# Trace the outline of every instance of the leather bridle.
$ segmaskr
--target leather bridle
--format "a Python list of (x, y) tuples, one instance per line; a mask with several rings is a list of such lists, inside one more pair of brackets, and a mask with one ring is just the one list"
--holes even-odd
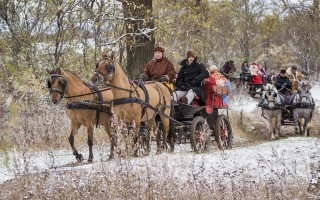
[[(48, 87), (50, 91), (50, 94), (55, 92), (60, 94), (61, 96), (62, 97), (63, 97), (65, 92), (67, 89), (67, 84), (66, 77), (62, 74), (51, 74), (50, 76), (50, 80), (48, 80)], [(60, 88), (52, 87), (52, 83), (54, 82), (56, 77), (60, 77), (64, 79), (62, 79), (63, 83), (61, 83), (59, 82), (60, 87), (61, 85), (61, 90)]]

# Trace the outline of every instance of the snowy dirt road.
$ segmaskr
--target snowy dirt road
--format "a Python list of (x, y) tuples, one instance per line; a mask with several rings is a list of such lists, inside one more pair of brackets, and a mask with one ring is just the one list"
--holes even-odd
[[(177, 186), (201, 180), (201, 184), (206, 184), (210, 185), (218, 183), (224, 185), (232, 184), (255, 183), (266, 183), (279, 184), (279, 187), (284, 182), (299, 186), (301, 184), (306, 186), (312, 178), (317, 177), (317, 173), (320, 161), (320, 142), (318, 138), (314, 137), (298, 137), (294, 135), (292, 126), (283, 126), (281, 129), (286, 136), (279, 140), (271, 141), (267, 140), (256, 142), (236, 144), (234, 148), (230, 150), (221, 151), (217, 149), (216, 145), (206, 153), (198, 154), (191, 152), (190, 144), (186, 144), (176, 145), (175, 153), (163, 153), (156, 156), (156, 149), (154, 144), (150, 156), (136, 158), (132, 157), (124, 159), (120, 158), (109, 161), (107, 160), (109, 153), (109, 144), (97, 145), (93, 146), (94, 154), (94, 163), (88, 163), (85, 162), (81, 164), (77, 163), (72, 153), (71, 149), (64, 149), (58, 150), (52, 149), (48, 149), (44, 151), (37, 151), (30, 149), (24, 152), (12, 150), (0, 154), (0, 189), (10, 190), (9, 185), (15, 185), (15, 182), (26, 176), (35, 177), (41, 177), (45, 184), (53, 183), (74, 184), (75, 180), (79, 185), (92, 179), (102, 179), (108, 176), (108, 180), (116, 180), (123, 175), (124, 172), (129, 170), (131, 174), (142, 176), (147, 176), (155, 183), (164, 183), (169, 180), (173, 181)], [(242, 105), (238, 105), (234, 104), (235, 108), (244, 109), (247, 115), (251, 118), (253, 122), (264, 124), (266, 123), (262, 117), (260, 109), (256, 107), (257, 99), (251, 99)], [(87, 160), (88, 155), (88, 149), (85, 143), (78, 149)], [(8, 197), (6, 193), (1, 193), (0, 199)], [(315, 97), (318, 107), (320, 97)]]

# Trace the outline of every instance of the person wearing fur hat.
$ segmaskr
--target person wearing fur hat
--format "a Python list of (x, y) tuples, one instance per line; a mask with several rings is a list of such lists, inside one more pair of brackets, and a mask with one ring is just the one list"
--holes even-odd
[(297, 90), (298, 82), (298, 77), (300, 73), (297, 70), (297, 66), (295, 65), (293, 65), (287, 69), (286, 72), (287, 75), (289, 79), (291, 84), (292, 84), (292, 90), (295, 91)]
[(139, 79), (145, 81), (149, 80), (153, 80), (161, 82), (165, 82), (167, 81), (172, 82), (176, 75), (176, 72), (172, 63), (172, 62), (167, 59), (164, 55), (164, 48), (163, 48), (159, 46), (154, 48), (153, 53), (154, 51), (154, 55), (153, 59), (147, 62)]
[(202, 87), (201, 88), (201, 83), (204, 79), (209, 77), (209, 73), (206, 68), (203, 64), (197, 62), (197, 57), (194, 51), (188, 51), (187, 54), (186, 59), (185, 59), (180, 63), (181, 67), (176, 80), (176, 86), (177, 86), (176, 90), (173, 94), (173, 100), (177, 102), (177, 101), (182, 100), (180, 101), (186, 104), (190, 104), (193, 100), (196, 94), (203, 103), (206, 101), (206, 96), (204, 91)]

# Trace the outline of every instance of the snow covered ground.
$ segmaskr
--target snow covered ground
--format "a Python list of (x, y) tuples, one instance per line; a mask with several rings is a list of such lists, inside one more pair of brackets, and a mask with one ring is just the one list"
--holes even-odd
[[(145, 157), (135, 158), (130, 158), (125, 161), (129, 164), (133, 173), (144, 171), (148, 168), (155, 174), (159, 174), (159, 177), (153, 177), (160, 180), (165, 170), (178, 182), (183, 183), (193, 178), (197, 174), (201, 173), (208, 183), (217, 180), (225, 182), (240, 180), (244, 177), (252, 181), (265, 180), (263, 181), (274, 180), (280, 177), (286, 176), (286, 180), (301, 180), (308, 182), (312, 177), (312, 171), (311, 166), (316, 166), (320, 159), (320, 143), (319, 139), (311, 137), (294, 137), (275, 141), (268, 141), (261, 144), (243, 147), (238, 147), (231, 150), (220, 151), (215, 148), (206, 153), (200, 154), (190, 153), (190, 144), (177, 145), (175, 153), (164, 153), (156, 156), (154, 147), (151, 155)], [(106, 161), (109, 154), (109, 146), (97, 145), (93, 147), (94, 151), (94, 160), (93, 164), (78, 165), (72, 153), (71, 149), (61, 150), (35, 151), (22, 152), (10, 151), (0, 154), (0, 183), (20, 176), (26, 171), (33, 173), (45, 172), (72, 171), (75, 173), (80, 173), (84, 171), (90, 171), (101, 170), (101, 166), (110, 170), (115, 170), (119, 169), (119, 158), (111, 161)], [(233, 109), (239, 109), (245, 105), (245, 112), (252, 112), (256, 107), (256, 100), (249, 98), (244, 100), (246, 105), (239, 100), (237, 105), (233, 105)], [(320, 86), (315, 86), (311, 91), (317, 106), (320, 106)], [(86, 159), (88, 155), (87, 145), (84, 145), (79, 149)], [(158, 166), (167, 166), (162, 168)]]
[[(274, 177), (286, 173), (287, 180), (304, 180), (308, 182), (311, 178), (311, 171), (310, 166), (316, 165), (320, 158), (320, 140), (316, 138), (295, 137), (281, 140), (267, 142), (253, 146), (235, 148), (231, 150), (221, 151), (214, 149), (207, 153), (201, 154), (190, 153), (190, 144), (178, 145), (175, 154), (164, 153), (160, 155), (155, 155), (155, 151), (149, 156), (141, 158), (132, 158), (128, 159), (132, 170), (137, 172), (142, 171), (147, 167), (151, 167), (151, 171), (164, 170), (159, 168), (159, 166), (168, 165), (169, 169), (168, 173), (172, 174), (178, 181), (182, 183), (188, 181), (194, 173), (199, 173), (203, 169), (203, 173), (214, 174), (214, 176), (207, 176), (218, 180), (222, 180), (226, 182), (240, 180), (244, 177), (253, 181), (274, 179)], [(23, 155), (17, 152), (11, 153), (8, 158), (1, 154), (0, 179), (1, 183), (7, 180), (21, 176), (27, 165), (28, 171), (32, 172), (53, 171), (68, 171), (72, 170), (78, 173), (94, 169), (101, 170), (101, 165), (105, 165), (109, 168), (115, 170), (119, 167), (117, 159), (110, 161), (106, 161), (108, 153), (101, 147), (96, 147), (94, 152), (95, 158), (94, 163), (85, 165), (77, 165), (75, 159), (70, 150), (62, 150), (50, 152), (34, 152), (29, 155)], [(83, 156), (87, 156), (87, 151), (82, 149)], [(9, 159), (6, 166), (4, 159)], [(75, 163), (75, 166), (70, 166), (69, 163)], [(215, 180), (206, 180), (210, 182)], [(158, 173), (163, 175), (163, 172)]]

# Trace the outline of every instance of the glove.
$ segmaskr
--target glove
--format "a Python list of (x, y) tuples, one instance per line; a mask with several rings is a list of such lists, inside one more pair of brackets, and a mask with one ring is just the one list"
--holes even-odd
[(169, 77), (167, 75), (163, 75), (159, 80), (159, 82), (162, 82), (169, 81)]
[(139, 80), (143, 82), (148, 80), (148, 76), (144, 74), (141, 74), (139, 78)]
[(191, 82), (191, 86), (196, 86), (197, 84), (197, 82), (194, 78)]
[(182, 84), (178, 87), (183, 91), (187, 91), (188, 89), (188, 87), (186, 85)]

